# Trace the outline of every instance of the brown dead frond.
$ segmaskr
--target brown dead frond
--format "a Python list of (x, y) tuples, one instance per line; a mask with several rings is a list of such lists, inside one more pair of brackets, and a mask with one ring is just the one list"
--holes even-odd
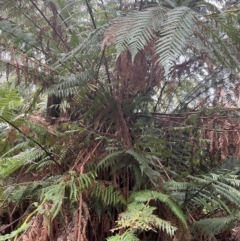
[(157, 62), (157, 57), (154, 52), (154, 47), (151, 41), (145, 48), (144, 50), (138, 52), (135, 57), (133, 62), (132, 57), (129, 51), (124, 51), (118, 58), (115, 65), (116, 74), (115, 72), (114, 82), (119, 84), (118, 91), (117, 95), (119, 99), (124, 99), (135, 96), (139, 93), (146, 93), (151, 90), (156, 86), (159, 87), (160, 83), (163, 78), (163, 73), (162, 69)]
[(234, 227), (231, 231), (231, 237), (230, 241), (240, 241), (240, 226), (238, 226)]
[[(224, 109), (228, 112), (224, 114), (218, 113), (214, 113), (206, 115), (204, 112), (200, 114), (199, 119), (189, 123), (189, 118), (200, 113), (196, 112), (183, 113), (175, 114), (169, 114), (153, 113), (153, 116), (156, 117), (170, 140), (172, 135), (177, 132), (179, 132), (178, 136), (183, 138), (182, 132), (185, 136), (188, 135), (188, 139), (190, 143), (201, 140), (207, 140), (209, 144), (204, 144), (204, 142), (199, 142), (198, 146), (203, 148), (208, 149), (211, 155), (220, 156), (220, 162), (231, 156), (240, 157), (240, 117), (235, 115), (236, 109)], [(195, 135), (193, 130), (193, 126), (197, 124), (197, 120), (199, 124), (197, 127), (198, 129), (198, 135), (200, 132), (200, 136)], [(188, 131), (188, 127), (191, 127)]]

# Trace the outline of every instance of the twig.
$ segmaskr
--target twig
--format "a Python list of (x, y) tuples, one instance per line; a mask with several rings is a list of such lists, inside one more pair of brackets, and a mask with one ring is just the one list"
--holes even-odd
[(170, 177), (164, 168), (162, 164), (158, 158), (157, 161), (161, 167), (162, 167), (164, 172), (168, 179), (168, 181), (171, 181), (171, 178)]
[[(55, 32), (54, 27), (44, 14), (34, 2), (35, 1), (31, 0), (30, 1), (38, 11), (44, 19), (53, 30), (53, 32), (54, 30)], [(67, 46), (61, 35), (56, 31), (56, 34), (59, 38), (63, 44), (66, 48), (67, 50), (71, 50), (69, 48), (69, 46)]]

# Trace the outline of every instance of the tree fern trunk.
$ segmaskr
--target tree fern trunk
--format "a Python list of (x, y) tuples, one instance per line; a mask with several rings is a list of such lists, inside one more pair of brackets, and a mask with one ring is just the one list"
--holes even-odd
[(50, 124), (54, 124), (55, 123), (56, 119), (60, 117), (60, 110), (61, 98), (57, 97), (57, 96), (53, 94), (48, 96), (47, 105), (46, 121), (50, 122)]

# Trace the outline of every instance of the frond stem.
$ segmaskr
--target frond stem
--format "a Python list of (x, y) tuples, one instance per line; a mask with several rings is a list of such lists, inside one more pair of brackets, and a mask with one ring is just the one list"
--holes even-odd
[(96, 25), (93, 14), (92, 15), (92, 10), (89, 4), (88, 0), (85, 0), (88, 10), (89, 13), (92, 21), (92, 23), (94, 27), (95, 30), (97, 28)]
[(99, 64), (97, 72), (97, 79), (98, 77), (99, 73), (102, 61), (104, 57), (105, 51), (105, 46), (102, 52), (101, 58)]

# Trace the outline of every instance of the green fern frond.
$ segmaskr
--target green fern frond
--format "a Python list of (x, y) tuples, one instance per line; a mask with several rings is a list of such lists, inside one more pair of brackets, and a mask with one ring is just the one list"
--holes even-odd
[(120, 235), (119, 234), (112, 236), (108, 238), (107, 237), (107, 241), (140, 241), (136, 236), (133, 231), (134, 230), (130, 230), (131, 229), (127, 230), (127, 231)]
[(186, 7), (178, 7), (180, 8), (175, 8), (167, 12), (167, 17), (161, 26), (160, 37), (156, 44), (156, 52), (160, 55), (159, 61), (165, 70), (165, 74), (168, 74), (173, 62), (175, 62), (182, 54), (187, 42), (188, 38), (193, 34), (194, 26), (196, 21), (196, 17), (194, 12), (190, 9)]
[(97, 176), (97, 174), (93, 171), (91, 172), (81, 174), (77, 179), (76, 179), (78, 183), (79, 187), (77, 187), (81, 190), (84, 190), (89, 188), (90, 186), (95, 180)]
[[(46, 214), (49, 220), (53, 220), (58, 214), (62, 207), (62, 204), (65, 197), (65, 192), (66, 184), (64, 181), (60, 181), (60, 183), (54, 184), (44, 188), (40, 191), (42, 191), (41, 197), (42, 195), (42, 205), (39, 206), (38, 209), (43, 211), (47, 213)], [(45, 209), (43, 204), (51, 202), (51, 206), (50, 209)]]
[(129, 200), (130, 202), (134, 201), (139, 202), (147, 202), (150, 200), (158, 200), (166, 205), (181, 222), (187, 227), (187, 224), (185, 216), (181, 209), (169, 196), (164, 194), (160, 192), (147, 190), (145, 190), (141, 191), (133, 192), (130, 196)]
[(18, 152), (24, 151), (25, 150), (29, 148), (29, 141), (24, 141), (22, 142), (17, 144), (13, 147), (4, 153), (1, 157), (2, 158), (10, 157), (11, 156)]
[(97, 170), (105, 169), (110, 166), (114, 166), (116, 162), (114, 159), (117, 159), (122, 156), (124, 152), (122, 151), (117, 151), (113, 152), (107, 155), (101, 160), (98, 162), (97, 166)]
[(47, 156), (42, 156), (38, 162), (32, 164), (26, 171), (27, 174), (30, 171), (35, 169), (36, 170), (44, 169), (45, 167), (45, 169), (49, 167), (50, 165), (54, 165), (55, 164), (52, 159), (51, 159)]
[(1, 84), (0, 93), (0, 123), (6, 123), (5, 120), (8, 121), (10, 121), (14, 119), (15, 116), (16, 118), (17, 112), (17, 111), (22, 102), (20, 97), (16, 89), (14, 89), (10, 90), (5, 87), (2, 85)]
[(134, 176), (135, 180), (134, 187), (133, 185), (133, 190), (136, 190), (141, 187), (142, 184), (147, 182), (147, 178), (143, 176), (141, 171), (138, 165), (132, 165), (130, 168)]
[(160, 177), (160, 173), (153, 168), (152, 167), (154, 163), (155, 156), (154, 155), (150, 155), (147, 153), (143, 153), (133, 150), (127, 150), (126, 153), (132, 156), (138, 163), (140, 169), (142, 173), (143, 174), (147, 175), (150, 180), (151, 180), (153, 184), (156, 184), (158, 177)]
[(166, 9), (159, 7), (153, 8), (147, 8), (140, 12), (134, 12), (124, 17), (119, 17), (112, 21), (111, 26), (105, 35), (110, 35), (117, 30), (115, 43), (118, 55), (125, 50), (129, 50), (132, 55), (133, 60), (138, 51), (143, 49), (149, 41), (153, 39), (155, 31), (158, 31), (159, 27), (162, 23), (166, 17)]
[(194, 224), (194, 228), (199, 232), (204, 235), (214, 236), (214, 235), (218, 234), (223, 231), (232, 227), (233, 227), (235, 221), (240, 219), (234, 216), (227, 216), (225, 217), (221, 217), (204, 219), (197, 221)]
[[(229, 171), (225, 171), (227, 172), (219, 174), (213, 173), (208, 175), (204, 175), (200, 177), (189, 176), (190, 180), (189, 183), (173, 182), (165, 182), (164, 187), (173, 198), (182, 205), (183, 205), (191, 209), (197, 206), (204, 206), (205, 210), (211, 213), (214, 210), (219, 208), (223, 210), (229, 214), (233, 213), (234, 208), (238, 208), (240, 205), (240, 198), (239, 183), (240, 182), (236, 181), (237, 176)], [(229, 202), (232, 206), (232, 210), (229, 209)]]
[(165, 231), (171, 235), (173, 235), (176, 228), (172, 227), (169, 222), (163, 220), (152, 214), (153, 212), (156, 208), (150, 206), (143, 203), (138, 203), (134, 202), (128, 204), (127, 209), (125, 212), (120, 214), (120, 220), (117, 221), (117, 227), (113, 230), (132, 227), (130, 228), (141, 230), (147, 230), (145, 231), (154, 230), (154, 232), (156, 227)]
[(49, 95), (54, 94), (59, 97), (67, 97), (71, 95), (75, 94), (79, 91), (79, 87), (86, 83), (87, 81), (92, 80), (95, 76), (96, 74), (92, 69), (81, 72), (80, 74), (76, 74), (68, 76), (60, 76), (59, 79), (56, 84), (52, 84), (47, 91)]
[(239, 178), (238, 175), (229, 175), (229, 179), (228, 177), (224, 179), (226, 180), (225, 181), (233, 186), (238, 187), (240, 187), (240, 180), (237, 178)]
[[(210, 58), (228, 68), (235, 71), (238, 67), (238, 57), (236, 54), (238, 51), (237, 47), (239, 44), (240, 36), (235, 20), (234, 14), (230, 13), (221, 13), (214, 10), (214, 14), (202, 14), (194, 11), (194, 6), (186, 4), (186, 6), (175, 6), (173, 9), (160, 7), (151, 8), (138, 12), (132, 12), (124, 17), (119, 17), (113, 20), (105, 34), (105, 38), (103, 42), (114, 41), (118, 56), (125, 50), (129, 50), (133, 59), (139, 51), (143, 49), (151, 40), (155, 39), (155, 50), (159, 57), (158, 61), (164, 69), (166, 77), (170, 72), (172, 67), (178, 60), (180, 56), (198, 55), (202, 51), (208, 54)], [(191, 52), (194, 48), (197, 53)]]
[[(129, 50), (132, 56), (132, 61), (137, 53), (145, 47), (148, 41), (152, 40), (154, 35), (154, 31), (157, 31), (159, 27), (166, 17), (166, 10), (163, 8), (156, 7), (158, 8), (148, 8), (142, 11), (141, 13), (137, 12), (131, 16), (131, 15), (126, 18), (122, 18), (123, 22), (120, 24), (122, 25), (118, 32), (118, 35), (116, 39), (116, 46), (119, 55), (122, 51), (121, 46), (128, 46), (128, 50)], [(129, 21), (133, 21), (133, 25), (131, 26), (128, 25)]]
[(222, 35), (225, 33), (220, 34), (215, 29), (208, 26), (204, 26), (205, 30), (209, 33), (209, 39), (204, 40), (205, 46), (208, 46), (208, 49), (211, 50), (209, 53), (213, 59), (215, 59), (222, 64), (227, 67), (234, 70), (234, 68), (238, 68), (238, 61), (232, 50), (228, 46), (229, 43), (223, 39)]
[(40, 196), (41, 190), (50, 186), (53, 182), (57, 181), (61, 177), (57, 176), (55, 176), (44, 180), (31, 182), (23, 183), (16, 183), (7, 185), (2, 187), (0, 191), (0, 196), (1, 204), (8, 203), (6, 202), (10, 202), (13, 200), (18, 202), (24, 200), (28, 199), (29, 200), (34, 200), (36, 194), (36, 199)]
[(17, 155), (11, 158), (5, 158), (0, 160), (0, 167), (1, 165), (0, 174), (0, 178), (5, 178), (9, 176), (9, 175), (13, 173), (17, 170), (24, 165), (26, 165), (28, 162), (29, 161), (24, 158), (26, 154), (29, 153), (30, 155), (31, 151), (26, 153), (25, 151), (24, 155), (22, 154)]
[(0, 28), (3, 32), (5, 34), (11, 35), (15, 37), (18, 41), (23, 42), (30, 45), (31, 46), (36, 44), (37, 42), (32, 33), (29, 33), (25, 31), (14, 23), (11, 22), (7, 20), (1, 20), (0, 23)]
[[(39, 189), (43, 184), (44, 183), (38, 182), (30, 182), (32, 183), (23, 184), (9, 185), (6, 189), (2, 191), (1, 195), (1, 199), (3, 199), (10, 202), (13, 201), (17, 201), (17, 202), (28, 199), (32, 199)], [(3, 189), (5, 188), (4, 186)]]
[(24, 224), (20, 226), (20, 227), (13, 231), (9, 234), (1, 235), (0, 237), (0, 241), (10, 240), (26, 230), (29, 226), (29, 224), (25, 223)]
[(71, 60), (76, 57), (78, 58), (82, 57), (81, 58), (85, 57), (86, 59), (86, 55), (92, 52), (93, 53), (99, 53), (100, 49), (100, 44), (102, 40), (104, 32), (107, 26), (108, 25), (104, 25), (99, 28), (89, 33), (87, 33), (88, 35), (88, 37), (83, 40), (82, 43), (79, 44), (73, 49), (67, 53), (62, 53), (59, 57), (58, 61), (52, 66), (56, 69), (58, 69), (64, 63), (65, 63), (70, 60)]
[[(160, 218), (153, 214), (153, 212), (156, 208), (149, 205), (150, 198), (145, 202), (131, 201), (131, 198), (127, 207), (127, 210), (119, 215), (119, 219), (117, 222), (117, 226), (112, 230), (118, 230), (124, 228), (129, 228), (134, 230), (134, 229), (142, 231), (144, 230), (148, 231), (149, 230), (155, 230), (157, 228), (164, 231), (168, 234), (172, 236), (174, 235), (174, 233), (177, 229), (177, 228), (173, 226), (168, 222)], [(139, 194), (141, 193), (140, 191)]]
[(227, 200), (228, 200), (235, 205), (238, 205), (236, 206), (240, 207), (240, 191), (235, 188), (221, 182), (217, 182), (216, 184), (213, 184), (213, 188), (216, 188), (216, 192), (220, 194), (221, 196)]
[(104, 205), (113, 206), (115, 207), (119, 205), (125, 205), (126, 203), (124, 196), (117, 190), (116, 189), (114, 186), (110, 185), (106, 187), (105, 185), (100, 182), (96, 182), (98, 183), (95, 183), (94, 187), (91, 193), (91, 196), (101, 201)]

